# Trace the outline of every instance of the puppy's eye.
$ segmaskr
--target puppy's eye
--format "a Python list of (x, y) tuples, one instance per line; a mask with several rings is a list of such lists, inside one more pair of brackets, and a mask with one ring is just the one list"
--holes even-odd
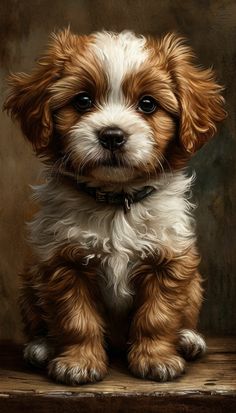
[(155, 99), (153, 97), (149, 96), (145, 96), (141, 98), (138, 104), (138, 110), (143, 113), (149, 114), (153, 113), (156, 109), (157, 107), (157, 103)]
[(72, 103), (74, 107), (77, 111), (82, 112), (86, 111), (92, 107), (93, 106), (93, 102), (91, 97), (90, 96), (87, 92), (82, 92), (75, 96)]

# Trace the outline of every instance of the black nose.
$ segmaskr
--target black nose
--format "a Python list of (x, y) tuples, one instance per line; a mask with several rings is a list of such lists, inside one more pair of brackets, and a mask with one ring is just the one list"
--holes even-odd
[(99, 137), (99, 141), (104, 148), (113, 151), (120, 148), (122, 146), (123, 146), (126, 141), (126, 139), (122, 130), (114, 127), (115, 128), (106, 128), (101, 130), (98, 137)]

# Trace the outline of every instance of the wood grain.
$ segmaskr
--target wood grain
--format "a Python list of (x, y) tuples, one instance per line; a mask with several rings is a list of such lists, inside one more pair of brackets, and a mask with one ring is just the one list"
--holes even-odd
[(44, 412), (94, 412), (160, 412), (164, 413), (175, 412), (224, 412), (227, 407), (227, 413), (235, 413), (236, 409), (236, 339), (232, 338), (211, 338), (207, 339), (208, 347), (208, 354), (202, 359), (188, 365), (186, 374), (174, 382), (166, 383), (159, 383), (135, 378), (130, 375), (124, 362), (115, 359), (111, 366), (108, 375), (103, 382), (74, 387), (56, 384), (47, 378), (44, 371), (34, 370), (24, 364), (22, 357), (22, 349), (20, 345), (7, 344), (0, 346), (0, 409), (1, 413), (29, 411), (33, 413)]

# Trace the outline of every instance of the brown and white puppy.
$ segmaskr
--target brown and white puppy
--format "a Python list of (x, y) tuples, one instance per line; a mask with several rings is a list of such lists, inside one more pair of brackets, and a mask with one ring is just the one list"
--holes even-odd
[(220, 86), (216, 84), (212, 71), (193, 66), (193, 53), (177, 35), (170, 34), (159, 40), (134, 34), (126, 31), (119, 34), (104, 32), (79, 37), (66, 30), (52, 35), (49, 50), (39, 61), (31, 74), (17, 74), (10, 77), (11, 91), (4, 107), (20, 122), (23, 133), (32, 143), (36, 153), (45, 161), (47, 181), (34, 189), (41, 208), (30, 225), (34, 257), (23, 277), (21, 307), (29, 342), (25, 349), (25, 358), (35, 365), (47, 364), (50, 376), (59, 381), (74, 385), (102, 379), (107, 372), (106, 343), (125, 342), (127, 347), (129, 368), (136, 376), (161, 381), (173, 379), (184, 371), (185, 359), (192, 359), (205, 352), (205, 341), (195, 330), (202, 298), (201, 278), (198, 272), (199, 257), (196, 248), (191, 204), (187, 198), (193, 177), (187, 177), (184, 168), (189, 157), (216, 132), (215, 123), (225, 118)]

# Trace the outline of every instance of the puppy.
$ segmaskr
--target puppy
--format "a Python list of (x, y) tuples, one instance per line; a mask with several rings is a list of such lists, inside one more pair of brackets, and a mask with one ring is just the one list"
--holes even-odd
[(46, 365), (50, 376), (58, 381), (73, 385), (101, 380), (107, 373), (107, 346), (126, 347), (129, 367), (134, 375), (158, 381), (167, 381), (179, 376), (184, 371), (185, 359), (192, 360), (204, 352), (206, 347), (203, 338), (195, 331), (202, 298), (201, 276), (198, 271), (199, 257), (195, 244), (194, 225), (189, 194), (192, 178), (186, 175), (184, 168), (191, 155), (214, 135), (217, 123), (225, 117), (221, 87), (215, 82), (212, 70), (193, 66), (193, 53), (182, 39), (171, 33), (159, 40), (134, 34), (126, 31), (119, 34), (106, 32), (95, 33), (89, 36), (78, 36), (67, 30), (52, 35), (48, 51), (38, 61), (33, 73), (12, 75), (10, 79), (11, 90), (4, 106), (19, 123), (24, 134), (45, 164), (45, 183), (34, 188), (34, 194), (41, 208), (30, 225), (30, 240), (33, 250), (32, 259), (24, 273), (20, 301), (25, 330), (29, 340), (25, 348), (25, 358), (34, 365)]

